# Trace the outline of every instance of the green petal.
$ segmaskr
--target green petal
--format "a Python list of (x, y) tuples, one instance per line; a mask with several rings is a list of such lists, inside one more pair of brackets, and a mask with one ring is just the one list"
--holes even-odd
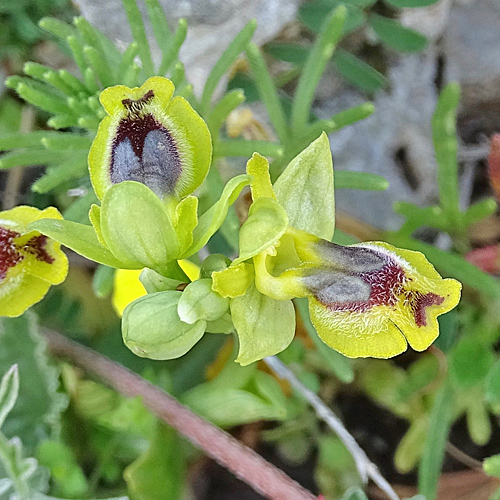
[(334, 235), (335, 219), (334, 188), (332, 156), (327, 135), (324, 133), (291, 161), (274, 185), (274, 189), (278, 201), (284, 207), (289, 219), (290, 226), (303, 230), (330, 241)]
[(136, 300), (127, 306), (124, 312), (122, 322), (122, 331), (124, 343), (138, 356), (161, 360), (178, 358), (190, 350), (201, 338), (205, 331), (206, 321), (199, 321), (191, 325), (181, 321), (177, 312), (178, 302), (183, 292), (175, 291), (166, 291), (147, 295)]
[(177, 237), (168, 217), (165, 207), (157, 196), (146, 186), (137, 182), (127, 181), (113, 186), (107, 191), (103, 200), (101, 211), (101, 227), (103, 238), (111, 251), (119, 260), (133, 262), (139, 267), (149, 267), (160, 272), (166, 268), (169, 260), (175, 259), (178, 254), (178, 242)]
[(175, 208), (174, 228), (180, 244), (179, 254), (184, 252), (193, 244), (193, 231), (198, 222), (197, 210), (198, 206), (198, 198), (194, 196), (188, 196), (180, 201)]
[(234, 265), (250, 258), (276, 244), (286, 231), (288, 224), (288, 218), (286, 213), (282, 207), (275, 201), (270, 198), (259, 198), (251, 205), (248, 218), (242, 226), (240, 230), (239, 239), (240, 253), (239, 258), (234, 261)]
[(43, 219), (30, 224), (29, 228), (46, 235), (90, 260), (112, 267), (135, 269), (143, 267), (129, 260), (121, 260), (117, 258), (105, 247), (99, 241), (93, 227), (66, 220)]
[(252, 283), (244, 295), (232, 299), (230, 305), (233, 322), (237, 332), (240, 345), (238, 357), (236, 361), (242, 365), (246, 365), (283, 351), (291, 342), (295, 333), (295, 311), (291, 301), (278, 301), (261, 294)]

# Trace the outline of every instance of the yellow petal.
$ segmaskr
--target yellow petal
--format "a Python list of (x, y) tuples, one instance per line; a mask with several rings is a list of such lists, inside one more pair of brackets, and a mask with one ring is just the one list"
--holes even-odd
[(146, 295), (146, 291), (139, 279), (142, 270), (131, 270), (119, 269), (115, 272), (112, 302), (114, 309), (121, 318), (123, 312), (127, 305), (142, 296)]
[(253, 280), (254, 276), (254, 270), (252, 265), (243, 262), (235, 266), (232, 266), (222, 271), (217, 271), (212, 273), (213, 284), (212, 285), (212, 289), (223, 297), (230, 297), (232, 298), (244, 295), (247, 289)]
[(407, 349), (407, 343), (405, 337), (388, 317), (389, 308), (385, 306), (377, 306), (366, 312), (336, 311), (332, 312), (317, 300), (312, 297), (309, 301), (309, 308), (311, 319), (321, 339), (329, 346), (348, 357), (353, 358), (363, 357), (388, 358), (398, 355)]

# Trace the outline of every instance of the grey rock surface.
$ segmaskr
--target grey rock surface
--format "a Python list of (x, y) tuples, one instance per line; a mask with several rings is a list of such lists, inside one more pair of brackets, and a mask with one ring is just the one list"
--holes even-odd
[[(210, 71), (217, 60), (239, 31), (254, 17), (257, 21), (258, 25), (254, 38), (255, 43), (261, 44), (272, 38), (288, 23), (294, 20), (299, 2), (299, 0), (160, 0), (172, 27), (176, 24), (177, 20), (183, 17), (187, 19), (189, 28), (187, 37), (180, 54), (181, 60), (185, 64), (187, 77), (194, 86), (195, 92), (199, 94)], [(121, 0), (74, 0), (81, 12), (90, 22), (123, 47), (131, 41), (130, 30)], [(144, 4), (139, 0), (138, 3), (144, 19), (146, 11)], [(160, 58), (158, 47), (152, 47), (156, 60)]]
[[(369, 118), (330, 135), (330, 139), (335, 169), (374, 173), (384, 176), (389, 182), (389, 189), (381, 192), (366, 192), (350, 190), (338, 190), (336, 194), (337, 208), (381, 229), (398, 229), (402, 219), (391, 210), (395, 201), (411, 201), (415, 203), (427, 203), (436, 195), (436, 166), (432, 144), (431, 119), (437, 98), (434, 82), (435, 68), (435, 55), (431, 50), (423, 54), (408, 56), (397, 61), (389, 71), (391, 90), (378, 93), (374, 100), (375, 112)], [(316, 111), (321, 118), (327, 118), (338, 112), (365, 102), (366, 98), (353, 90), (345, 90), (335, 96), (319, 102)]]

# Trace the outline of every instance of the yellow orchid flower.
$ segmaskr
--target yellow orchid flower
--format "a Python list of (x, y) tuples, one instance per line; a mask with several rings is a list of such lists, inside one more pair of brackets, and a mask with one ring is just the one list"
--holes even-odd
[[(229, 268), (213, 273), (213, 290), (225, 297), (230, 297), (234, 323), (238, 331), (238, 318), (242, 317), (240, 310), (263, 301), (254, 297), (257, 292), (266, 297), (268, 310), (280, 311), (278, 304), (296, 297), (307, 297), (312, 322), (322, 340), (331, 347), (349, 357), (365, 357), (388, 358), (406, 351), (408, 342), (416, 351), (423, 351), (437, 338), (439, 331), (437, 316), (454, 308), (460, 300), (461, 283), (452, 279), (443, 279), (421, 253), (397, 248), (382, 242), (371, 242), (348, 246), (339, 245), (289, 225), (289, 218), (282, 205), (288, 201), (277, 198), (269, 177), (267, 160), (255, 154), (247, 164), (247, 173), (253, 177), (251, 187), (253, 200), (247, 220), (240, 230), (240, 255)], [(273, 331), (273, 337), (265, 338), (265, 328), (261, 333), (259, 350), (242, 356), (241, 346), (250, 351), (245, 342), (245, 330), (250, 330), (243, 321), (245, 329), (240, 337), (240, 358), (245, 364), (283, 349), (292, 340), (291, 332), (280, 333), (281, 339)]]
[(137, 181), (146, 185), (161, 198), (165, 196), (183, 197), (191, 193), (201, 184), (208, 172), (212, 150), (210, 133), (205, 123), (185, 99), (179, 96), (173, 97), (174, 84), (165, 77), (151, 77), (140, 87), (131, 89), (122, 85), (115, 86), (105, 89), (100, 96), (100, 100), (108, 116), (102, 120), (89, 154), (89, 165), (91, 180), (97, 196), (102, 199), (107, 188), (114, 184), (124, 181)]
[(60, 284), (66, 277), (68, 270), (68, 261), (66, 256), (60, 249), (60, 244), (36, 231), (27, 229), (29, 224), (37, 220), (46, 218), (62, 220), (62, 216), (57, 209), (50, 207), (42, 211), (30, 206), (19, 206), (9, 210), (0, 212), (0, 316), (16, 317), (25, 312), (29, 307), (38, 302), (45, 296), (51, 285)]

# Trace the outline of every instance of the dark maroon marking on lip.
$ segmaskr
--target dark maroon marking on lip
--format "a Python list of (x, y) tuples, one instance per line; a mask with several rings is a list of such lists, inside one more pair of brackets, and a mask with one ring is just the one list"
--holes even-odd
[[(182, 167), (176, 142), (168, 130), (150, 114), (131, 114), (119, 122), (111, 148), (110, 176), (111, 182), (116, 183), (126, 180), (132, 180), (141, 182), (149, 187), (159, 196), (173, 190), (182, 171)], [(145, 152), (145, 143), (149, 133), (158, 131), (162, 141), (164, 141), (164, 148), (165, 154), (161, 155), (150, 149)], [(129, 160), (125, 163), (116, 160), (117, 148), (123, 144), (122, 148), (131, 148)], [(157, 159), (161, 164), (155, 165)]]
[(420, 327), (426, 326), (427, 324), (426, 308), (430, 306), (437, 305), (441, 305), (444, 301), (444, 297), (439, 296), (433, 293), (423, 294), (419, 292), (411, 291), (406, 293), (407, 294), (412, 312), (415, 319), (415, 323)]
[(153, 90), (149, 90), (144, 96), (136, 100), (128, 99), (123, 99), (122, 104), (128, 109), (132, 111), (139, 111), (144, 105), (148, 103), (153, 99), (154, 95)]
[(0, 280), (4, 279), (9, 269), (25, 258), (19, 252), (18, 247), (14, 244), (14, 239), (20, 236), (20, 233), (0, 227)]
[(22, 235), (20, 233), (0, 227), (0, 280), (4, 279), (9, 269), (15, 266), (25, 258), (25, 254), (29, 254), (34, 255), (37, 260), (51, 264), (56, 260), (48, 253), (45, 247), (47, 242), (47, 237), (44, 235), (35, 236), (32, 238), (21, 247), (16, 244), (14, 240)]
[(47, 240), (47, 236), (43, 235), (39, 235), (32, 238), (24, 245), (23, 244), (22, 250), (30, 254), (35, 256), (37, 260), (51, 264), (56, 260), (49, 254), (46, 249)]

